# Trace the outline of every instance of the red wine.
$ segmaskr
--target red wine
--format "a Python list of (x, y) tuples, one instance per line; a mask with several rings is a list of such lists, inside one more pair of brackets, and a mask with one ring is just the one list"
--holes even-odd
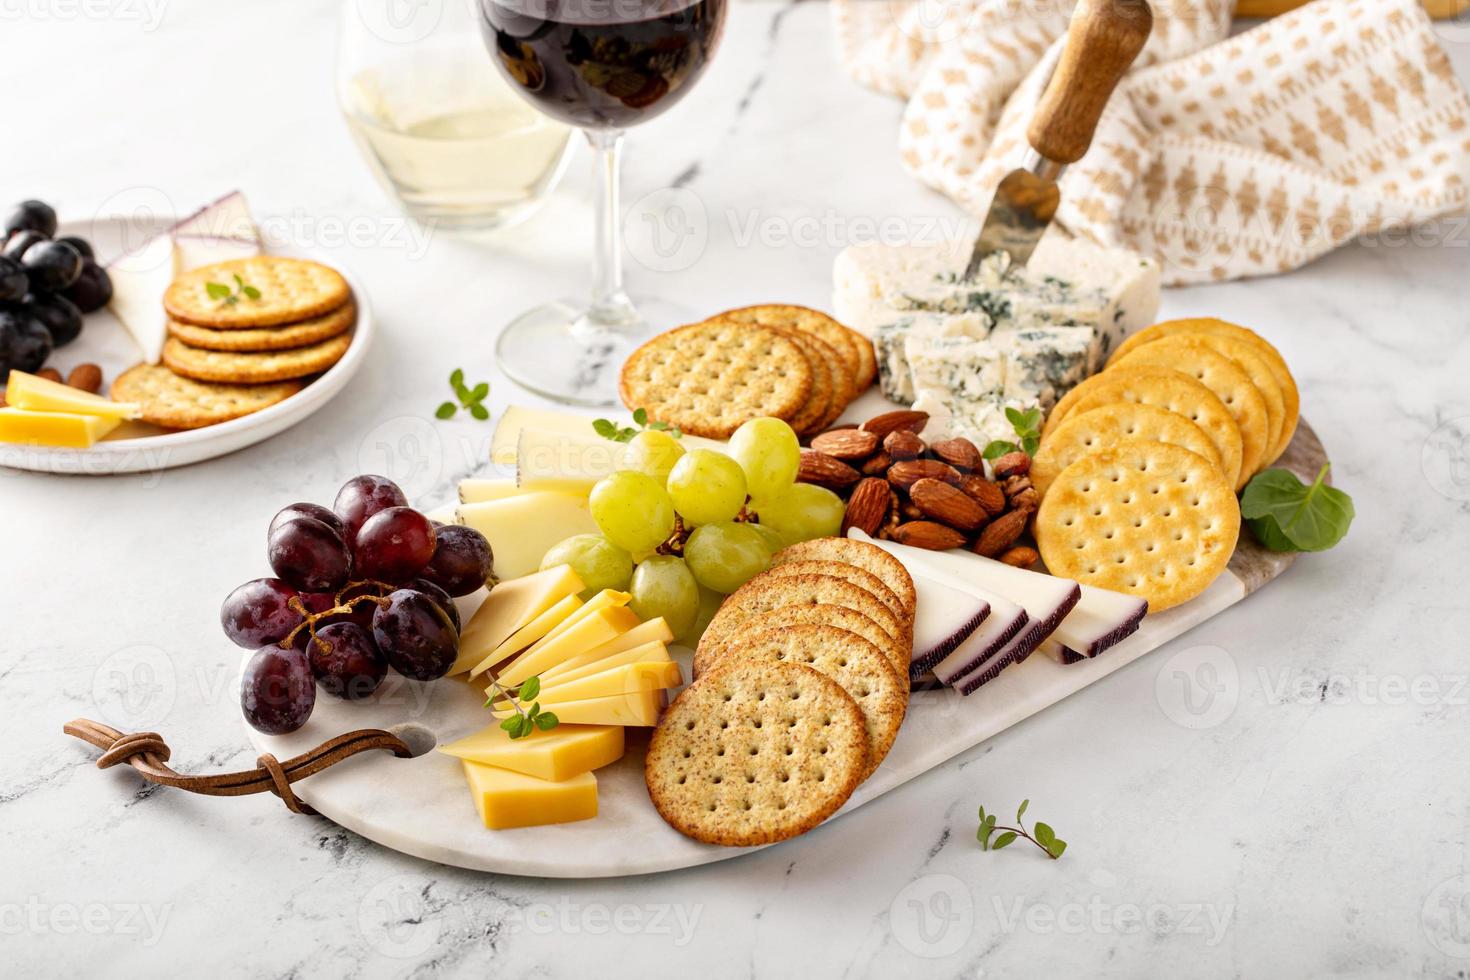
[(702, 72), (720, 39), (728, 0), (479, 0), (485, 41), (502, 73), (541, 111), (574, 126), (597, 129), (620, 128), (650, 119), (678, 101)]

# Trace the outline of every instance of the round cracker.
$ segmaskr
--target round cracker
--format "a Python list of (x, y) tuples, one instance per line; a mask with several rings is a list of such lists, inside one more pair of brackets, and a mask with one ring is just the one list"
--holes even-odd
[(799, 347), (812, 374), (812, 387), (807, 401), (789, 421), (791, 427), (800, 437), (817, 431), (830, 413), (836, 397), (836, 387), (842, 383), (840, 368), (835, 355), (816, 338), (793, 329), (770, 327)]
[(908, 658), (908, 628), (874, 595), (845, 580), (826, 575), (776, 576), (767, 571), (756, 576), (725, 599), (706, 629), (700, 643), (721, 644), (749, 618), (780, 607), (794, 605), (835, 605), (858, 612), (873, 620), (900, 648), (903, 658)]
[(680, 327), (653, 338), (629, 355), (620, 373), (620, 395), (628, 409), (644, 408), (651, 419), (666, 422), (694, 435), (725, 440), (746, 420), (766, 415), (789, 421), (808, 400), (812, 386), (812, 370), (798, 345), (770, 328), (707, 321)]
[(1265, 401), (1268, 418), (1268, 430), (1267, 443), (1260, 466), (1262, 469), (1276, 458), (1274, 454), (1283, 434), (1285, 423), (1285, 403), (1284, 394), (1266, 358), (1252, 345), (1234, 337), (1209, 334), (1191, 334), (1190, 336), (1230, 359), (1244, 370)]
[(1118, 367), (1094, 376), (1075, 389), (1063, 401), (1071, 399), (1070, 410), (1059, 419), (1055, 408), (1042, 437), (1044, 443), (1071, 414), (1090, 410), (1118, 402), (1129, 402), (1156, 406), (1186, 417), (1199, 426), (1209, 435), (1219, 454), (1222, 472), (1237, 487), (1243, 485), (1242, 474), (1243, 444), (1240, 429), (1228, 407), (1212, 391), (1190, 376), (1169, 368), (1149, 367)]
[(1030, 475), (1033, 484), (1043, 497), (1058, 474), (1077, 459), (1109, 449), (1126, 440), (1135, 439), (1164, 442), (1179, 446), (1208, 459), (1219, 468), (1221, 463), (1218, 449), (1201, 427), (1184, 416), (1159, 407), (1129, 402), (1122, 402), (1081, 412), (1073, 412), (1040, 446), (1032, 461)]
[(1172, 608), (1200, 594), (1225, 570), (1237, 543), (1241, 520), (1234, 489), (1210, 460), (1171, 444), (1136, 440), (1076, 461), (1058, 475), (1035, 517), (1035, 536), (1048, 571), (1059, 577), (1148, 599), (1150, 613)]
[[(710, 319), (762, 325), (795, 330), (817, 337), (837, 354), (843, 366), (843, 406), (873, 382), (870, 374), (864, 384), (863, 377), (866, 367), (859, 342), (862, 338), (827, 315), (809, 308), (788, 304), (764, 304), (729, 310)], [(877, 370), (874, 360), (874, 376)]]
[(1253, 345), (1269, 364), (1273, 375), (1282, 392), (1284, 405), (1284, 422), (1280, 439), (1271, 454), (1272, 461), (1280, 456), (1292, 440), (1299, 422), (1300, 402), (1299, 390), (1286, 361), (1277, 348), (1259, 334), (1246, 327), (1216, 318), (1187, 318), (1162, 322), (1149, 327), (1129, 337), (1113, 354), (1110, 363), (1138, 346), (1169, 336), (1180, 334), (1229, 336)]
[[(832, 560), (813, 559), (809, 560), (791, 560), (771, 564), (768, 574), (776, 578), (800, 575), (829, 575), (852, 583), (874, 595), (901, 621), (906, 622), (909, 614), (898, 596), (873, 574), (850, 563)], [(906, 661), (901, 665), (895, 664), (906, 670), (908, 665)]]
[(352, 327), (356, 318), (356, 305), (350, 300), (339, 308), (317, 317), (277, 327), (217, 329), (168, 320), (168, 334), (189, 346), (209, 350), (233, 352), (261, 352), (287, 350), (312, 345), (342, 334)]
[[(264, 255), (216, 263), (181, 273), (164, 293), (164, 307), (169, 316), (178, 321), (222, 329), (272, 326), (291, 323), (322, 315), (343, 305), (350, 297), (350, 290), (344, 278), (335, 270), (321, 263), (297, 258)], [(208, 287), (212, 282), (232, 290), (233, 302), (209, 295)], [(258, 300), (236, 293), (236, 275), (248, 287), (258, 291)]]
[(233, 385), (204, 383), (181, 377), (164, 366), (139, 364), (124, 372), (113, 381), (110, 396), (117, 401), (138, 403), (141, 421), (171, 429), (193, 429), (221, 423), (252, 414), (274, 405), (299, 392), (304, 386), (299, 380), (259, 385)]
[(645, 778), (650, 798), (662, 818), (678, 831), (700, 842), (730, 846), (753, 846), (785, 840), (815, 828), (847, 801), (867, 770), (867, 735), (864, 715), (838, 682), (810, 667), (792, 662), (731, 662), (686, 688), (666, 711), (654, 731), (645, 760)]
[(692, 675), (697, 678), (712, 670), (733, 646), (737, 646), (746, 635), (798, 625), (816, 625), (837, 628), (861, 637), (879, 649), (890, 662), (896, 665), (908, 655), (907, 648), (885, 632), (874, 620), (854, 610), (832, 605), (816, 604), (778, 607), (747, 619), (721, 641), (701, 638), (692, 660)]
[(1270, 448), (1268, 412), (1264, 398), (1243, 369), (1199, 340), (1186, 335), (1158, 339), (1137, 349), (1118, 361), (1118, 367), (1152, 365), (1181, 371), (1193, 377), (1215, 393), (1229, 408), (1240, 429), (1242, 441), (1241, 485), (1259, 470)]
[(339, 361), (351, 345), (351, 334), (342, 334), (319, 343), (298, 349), (260, 353), (239, 353), (207, 350), (191, 347), (172, 337), (166, 341), (163, 350), (163, 364), (177, 374), (200, 381), (236, 384), (257, 384), (305, 377), (323, 372)]
[(744, 662), (766, 660), (804, 664), (832, 678), (851, 696), (863, 713), (868, 737), (868, 756), (864, 779), (874, 771), (889, 752), (905, 715), (909, 699), (909, 682), (906, 674), (897, 670), (880, 649), (856, 634), (829, 626), (802, 625), (742, 635), (732, 644), (731, 657)]
[(871, 573), (884, 583), (898, 598), (904, 610), (903, 615), (911, 627), (916, 614), (917, 598), (912, 577), (901, 561), (885, 550), (868, 542), (846, 538), (830, 537), (809, 540), (790, 545), (775, 554), (772, 559), (773, 567), (787, 562), (811, 560), (844, 562)]

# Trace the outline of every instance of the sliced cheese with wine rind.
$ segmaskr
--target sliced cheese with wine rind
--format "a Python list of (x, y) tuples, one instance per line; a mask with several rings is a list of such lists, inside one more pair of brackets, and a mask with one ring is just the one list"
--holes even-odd
[(544, 556), (553, 546), (574, 535), (600, 533), (590, 514), (586, 498), (564, 493), (541, 491), (504, 499), (477, 503), (462, 504), (456, 508), (456, 522), (472, 527), (485, 536), (493, 551), (495, 573), (503, 578), (517, 578), (537, 571)]
[[(657, 724), (659, 714), (665, 702), (664, 690), (657, 689), (640, 691), (620, 695), (563, 702), (556, 705), (553, 712), (560, 723), (651, 727)], [(497, 716), (506, 717), (511, 713), (507, 710)]]
[(562, 565), (523, 577), (504, 580), (494, 586), (460, 633), (460, 653), (449, 673), (460, 673), (468, 670), (524, 625), (539, 616), (558, 602), (581, 591), (584, 584), (570, 566)]
[(545, 780), (514, 771), (461, 760), (474, 801), (485, 827), (497, 830), (577, 821), (596, 817), (598, 812), (597, 780), (592, 772), (586, 772), (562, 781)]
[(514, 739), (497, 723), (473, 734), (439, 747), (439, 752), (465, 760), (552, 781), (562, 781), (605, 766), (620, 759), (625, 751), (624, 728), (617, 726), (559, 725), (548, 731), (536, 729), (526, 736)]
[(178, 222), (169, 231), (175, 237), (197, 237), (228, 240), (260, 246), (261, 238), (245, 197), (239, 190), (233, 191), (210, 203)]
[(600, 610), (555, 637), (550, 637), (523, 653), (497, 674), (496, 680), (503, 688), (517, 685), (548, 668), (626, 632), (639, 624), (636, 614), (624, 607), (613, 607)]
[[(619, 663), (634, 662), (626, 658), (629, 653), (674, 642), (673, 634), (662, 617), (656, 617), (637, 626), (607, 643), (571, 658), (541, 674), (544, 683), (553, 678), (596, 671), (606, 660), (606, 667), (617, 666), (612, 658), (620, 658)], [(664, 659), (656, 656), (641, 656), (633, 659)]]
[(261, 253), (260, 243), (237, 239), (195, 235), (176, 235), (174, 239), (176, 271), (182, 273), (222, 262), (255, 257)]
[(917, 599), (910, 669), (911, 676), (927, 672), (966, 641), (989, 616), (991, 608), (988, 602), (972, 593), (925, 578), (921, 583), (915, 580)]
[[(476, 676), (514, 656), (545, 637), (554, 629), (583, 608), (583, 604), (577, 595), (571, 595), (563, 598), (518, 629), (484, 656), (469, 672), (471, 677)], [(465, 647), (463, 638), (461, 648), (462, 655)]]
[(70, 413), (122, 420), (137, 418), (139, 407), (136, 403), (115, 402), (111, 399), (28, 373), (12, 369), (8, 376), (5, 391), (5, 400), (11, 407), (33, 411)]
[(124, 254), (108, 265), (107, 270), (114, 289), (108, 307), (134, 339), (146, 363), (154, 364), (160, 361), (167, 334), (167, 316), (163, 307), (163, 296), (176, 275), (174, 244), (171, 236), (165, 233), (148, 240), (138, 249)]

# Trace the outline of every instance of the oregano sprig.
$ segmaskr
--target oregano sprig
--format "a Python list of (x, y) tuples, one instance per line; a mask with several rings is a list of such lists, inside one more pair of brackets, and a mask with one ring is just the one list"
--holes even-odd
[(681, 438), (682, 434), (680, 430), (662, 421), (649, 421), (646, 409), (639, 407), (632, 414), (633, 426), (621, 426), (608, 419), (598, 419), (593, 422), (593, 428), (597, 435), (612, 441), (625, 443), (630, 441), (643, 430), (666, 431), (672, 438)]
[(488, 396), (490, 389), (489, 382), (482, 382), (470, 388), (465, 384), (463, 370), (455, 369), (448, 380), (458, 402), (445, 400), (436, 410), (435, 415), (438, 419), (445, 420), (452, 418), (462, 408), (468, 411), (472, 417), (480, 421), (487, 421), (490, 417), (490, 412), (483, 404), (483, 400)]
[(1016, 433), (1019, 443), (1005, 440), (996, 440), (991, 442), (983, 449), (982, 456), (987, 460), (993, 460), (1010, 453), (1023, 451), (1029, 456), (1034, 456), (1040, 444), (1040, 428), (1043, 414), (1039, 408), (1033, 408), (1023, 412), (1013, 407), (1007, 407), (1004, 412)]
[(1016, 816), (1017, 827), (998, 826), (995, 814), (988, 814), (983, 806), (978, 807), (980, 824), (976, 835), (984, 850), (997, 850), (1008, 846), (1019, 838), (1030, 841), (1045, 852), (1053, 860), (1059, 859), (1067, 846), (1066, 842), (1056, 837), (1052, 828), (1048, 824), (1037, 821), (1032, 832), (1026, 830), (1022, 819), (1029, 805), (1029, 798), (1020, 804)]
[[(510, 702), (516, 713), (501, 721), (500, 726), (514, 740), (529, 736), (534, 730), (548, 731), (558, 726), (559, 720), (553, 712), (542, 710), (537, 699), (540, 692), (539, 676), (533, 676), (517, 686), (504, 687), (492, 679), (491, 684), (498, 696)], [(497, 698), (493, 696), (486, 701), (486, 706), (492, 706)], [(529, 703), (529, 707), (522, 706)]]
[(262, 294), (257, 288), (244, 282), (239, 274), (233, 274), (234, 287), (224, 283), (210, 281), (205, 284), (207, 295), (211, 298), (226, 306), (234, 306), (239, 302), (242, 296), (252, 300), (259, 300)]

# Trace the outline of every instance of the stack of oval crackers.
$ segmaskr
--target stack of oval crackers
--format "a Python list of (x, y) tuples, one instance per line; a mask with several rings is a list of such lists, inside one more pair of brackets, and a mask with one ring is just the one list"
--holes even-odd
[(701, 638), (694, 662), (695, 681), (667, 709), (656, 728), (645, 763), (645, 777), (654, 807), (671, 826), (695, 840), (734, 847), (782, 841), (810, 830), (839, 809), (889, 752), (906, 712), (916, 600), (913, 581), (900, 561), (872, 544), (840, 538), (824, 538), (790, 546), (774, 556), (772, 566), (726, 599)]
[(350, 344), (357, 311), (348, 283), (336, 270), (314, 261), (278, 256), (257, 256), (200, 267), (178, 276), (163, 295), (169, 336), (163, 348), (162, 365), (138, 365), (121, 375), (112, 386), (113, 398), (139, 403), (144, 421), (169, 428), (188, 429), (220, 423), (262, 410), (300, 391), (307, 378), (327, 370), (344, 356)]
[(1236, 493), (1284, 452), (1295, 434), (1299, 415), (1299, 390), (1280, 352), (1252, 330), (1216, 319), (1186, 319), (1157, 324), (1129, 338), (1111, 357), (1105, 370), (1076, 387), (1057, 403), (1046, 423), (1029, 476), (1044, 499), (1034, 521), (1038, 545), (1049, 572), (1085, 583), (1145, 597), (1156, 612), (1196, 597), (1223, 571), (1234, 551), (1241, 523)]
[(745, 421), (763, 416), (786, 420), (801, 437), (816, 434), (833, 425), (851, 401), (873, 384), (878, 369), (871, 341), (826, 315), (797, 305), (762, 305), (733, 310), (659, 335), (635, 351), (624, 364), (620, 378), (620, 394), (628, 409), (644, 408), (650, 417), (698, 436), (725, 440)]

